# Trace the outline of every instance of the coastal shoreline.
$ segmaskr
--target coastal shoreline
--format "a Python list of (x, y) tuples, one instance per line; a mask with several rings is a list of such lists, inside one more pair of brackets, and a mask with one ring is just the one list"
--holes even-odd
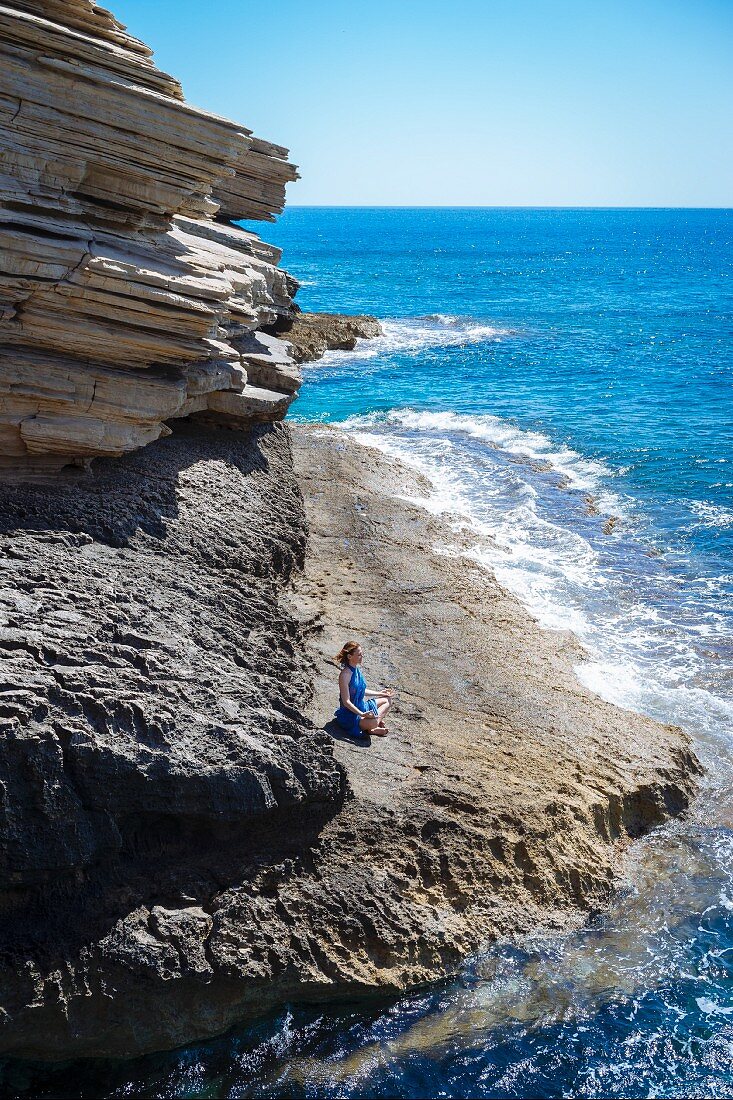
[[(79, 514), (79, 489), (14, 491), (7, 499), (14, 586), (31, 583), (42, 557), (54, 578), (46, 587), (63, 620), (73, 581), (75, 625), (54, 635), (54, 668), (78, 661), (75, 638), (83, 632), (97, 656), (75, 675), (94, 679), (107, 661), (145, 671), (127, 639), (160, 633), (160, 607), (169, 606), (165, 660), (145, 698), (135, 686), (139, 719), (149, 725), (168, 696), (170, 733), (160, 726), (156, 759), (170, 771), (163, 783), (145, 784), (138, 729), (116, 732), (105, 750), (116, 799), (129, 788), (118, 817), (122, 846), (56, 884), (15, 889), (3, 918), (4, 1053), (42, 1059), (137, 1055), (201, 1040), (288, 1002), (323, 1002), (398, 991), (455, 973), (469, 955), (494, 941), (535, 931), (572, 929), (610, 904), (629, 841), (687, 808), (700, 770), (685, 732), (616, 708), (583, 689), (572, 670), (582, 651), (572, 635), (543, 632), (520, 603), (475, 562), (442, 551), (457, 538), (444, 521), (406, 498), (426, 497), (430, 486), (419, 474), (335, 429), (294, 425), (260, 430), (253, 438), (191, 427), (104, 471), (84, 485), (85, 510)], [(370, 686), (394, 686), (398, 693), (390, 736), (356, 743), (333, 726), (337, 671), (331, 658), (348, 636), (363, 642)], [(209, 787), (227, 805), (248, 771), (276, 795), (270, 808), (245, 807), (228, 822), (214, 806), (205, 822), (200, 801)], [(125, 480), (129, 491), (108, 516), (94, 504), (110, 481)], [(59, 530), (52, 559), (38, 523), (50, 507)], [(207, 567), (206, 587), (187, 585), (183, 562)], [(158, 521), (161, 475), (178, 488)], [(128, 593), (123, 604), (98, 587), (110, 583)], [(191, 721), (214, 723), (181, 741)], [(115, 697), (101, 694), (97, 722)], [(283, 559), (278, 541), (287, 537), (293, 558)], [(179, 648), (190, 670), (175, 669)], [(114, 557), (114, 577), (99, 565)], [(67, 698), (50, 691), (53, 709)], [(248, 640), (236, 643), (246, 620)]]
[[(520, 601), (500, 586), (487, 569), (460, 555), (460, 535), (415, 500), (429, 498), (432, 486), (419, 472), (335, 428), (292, 426), (296, 470), (305, 498), (310, 545), (298, 591), (308, 615), (317, 626), (310, 632), (312, 660), (317, 671), (311, 717), (317, 726), (327, 722), (335, 702), (335, 670), (328, 659), (349, 636), (361, 641), (367, 651), (365, 666), (370, 683), (397, 688), (392, 735), (364, 747), (339, 737), (334, 748), (357, 798), (349, 813), (382, 818), (392, 839), (378, 842), (379, 855), (400, 881), (407, 899), (393, 898), (407, 929), (420, 939), (412, 898), (442, 914), (449, 949), (433, 975), (490, 940), (535, 929), (571, 927), (610, 904), (628, 843), (689, 805), (700, 769), (686, 732), (609, 704), (581, 685), (573, 668), (588, 656), (572, 634), (542, 630)], [(424, 882), (408, 856), (396, 861), (392, 852), (413, 829), (421, 836), (428, 828), (436, 862)], [(421, 979), (399, 967), (398, 985)], [(372, 839), (363, 850), (376, 859)]]
[[(0, 267), (0, 659), (0, 1093), (11, 1095), (250, 1093), (424, 1095), (521, 1094), (716, 1094), (731, 1081), (724, 1033), (733, 895), (730, 783), (730, 461), (720, 409), (727, 364), (719, 341), (730, 233), (729, 210), (485, 207), (295, 208), (265, 241), (252, 228), (276, 220), (299, 173), (286, 148), (186, 100), (180, 82), (156, 66), (150, 48), (92, 0), (28, 1), (0, 13), (5, 262)], [(363, 644), (368, 687), (396, 689), (388, 737), (353, 739), (335, 724), (337, 652), (349, 637)], [(177, 1064), (170, 1086), (136, 1084)], [(303, 282), (280, 265), (292, 256)], [(283, 423), (305, 380), (295, 418)]]

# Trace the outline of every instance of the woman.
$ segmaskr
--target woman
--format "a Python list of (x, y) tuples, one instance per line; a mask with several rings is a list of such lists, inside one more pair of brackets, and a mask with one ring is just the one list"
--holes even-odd
[(391, 706), (392, 691), (370, 692), (366, 690), (366, 682), (360, 667), (363, 660), (363, 651), (360, 645), (353, 641), (347, 641), (335, 659), (341, 666), (339, 681), (340, 704), (335, 713), (335, 719), (347, 732), (356, 737), (374, 734), (378, 736), (384, 736), (389, 732), (384, 720)]

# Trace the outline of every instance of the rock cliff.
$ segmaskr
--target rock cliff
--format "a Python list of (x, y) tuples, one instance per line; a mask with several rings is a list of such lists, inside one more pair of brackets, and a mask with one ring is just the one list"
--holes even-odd
[[(293, 436), (280, 420), (299, 386), (298, 361), (378, 331), (373, 318), (305, 318), (292, 306), (296, 283), (278, 267), (279, 252), (229, 221), (274, 216), (294, 171), (283, 149), (185, 103), (178, 82), (153, 66), (149, 50), (92, 0), (29, 0), (0, 8), (0, 870), (0, 1053), (41, 1058), (138, 1053), (210, 1035), (287, 998), (321, 998), (403, 986), (444, 975), (482, 941), (547, 922), (560, 926), (609, 901), (620, 846), (688, 805), (698, 768), (683, 731), (618, 711), (584, 692), (572, 675), (573, 641), (548, 639), (491, 577), (428, 549), (447, 532), (404, 498), (420, 495), (414, 476), (336, 434), (302, 429)], [(331, 726), (336, 671), (324, 658), (353, 631), (371, 647), (370, 668), (402, 689), (396, 736), (373, 745), (345, 743)], [(93, 472), (72, 478), (57, 471), (93, 459)]]
[(150, 50), (91, 0), (29, 0), (0, 8), (0, 476), (35, 475), (101, 455), (122, 455), (166, 434), (168, 419), (196, 415), (237, 426), (282, 418), (298, 386), (298, 377), (281, 342), (256, 331), (290, 317), (296, 282), (277, 266), (280, 251), (227, 221), (241, 219), (271, 220), (283, 206), (285, 184), (297, 176), (285, 149), (254, 137), (249, 129), (186, 104), (178, 81), (154, 67)]

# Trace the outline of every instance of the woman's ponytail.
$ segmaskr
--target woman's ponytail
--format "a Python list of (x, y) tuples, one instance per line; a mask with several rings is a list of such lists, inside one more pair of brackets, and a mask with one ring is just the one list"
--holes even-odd
[(347, 641), (342, 647), (338, 654), (335, 656), (334, 661), (341, 666), (345, 668), (348, 663), (348, 657), (353, 651), (359, 648), (359, 643), (354, 641)]

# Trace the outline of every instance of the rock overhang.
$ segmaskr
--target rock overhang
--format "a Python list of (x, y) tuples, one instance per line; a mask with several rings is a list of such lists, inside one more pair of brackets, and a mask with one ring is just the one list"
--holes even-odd
[(54, 472), (67, 464), (86, 465), (93, 456), (119, 456), (167, 434), (166, 421), (192, 415), (240, 429), (261, 420), (283, 418), (300, 382), (286, 346), (268, 347), (267, 384), (259, 385), (263, 354), (256, 341), (251, 373), (247, 353), (257, 329), (289, 323), (298, 282), (277, 266), (281, 252), (230, 220), (273, 220), (283, 207), (286, 183), (298, 177), (285, 148), (255, 137), (248, 128), (187, 104), (178, 81), (154, 66), (150, 49), (130, 35), (112, 14), (88, 0), (33, 0), (0, 7), (0, 466), (0, 477), (15, 478)]

